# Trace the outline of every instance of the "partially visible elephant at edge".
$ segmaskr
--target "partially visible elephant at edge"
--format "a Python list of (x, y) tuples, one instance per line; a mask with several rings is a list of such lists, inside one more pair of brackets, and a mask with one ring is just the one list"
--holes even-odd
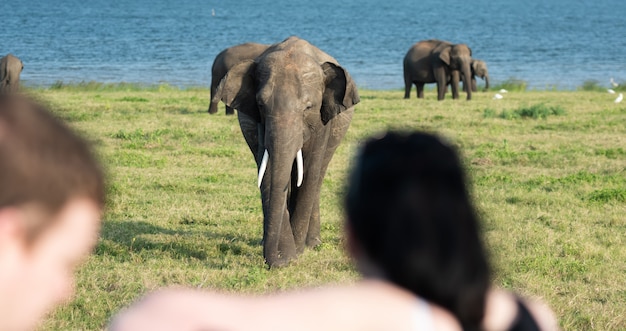
[[(459, 99), (459, 82), (462, 77), (464, 85), (470, 86), (471, 68), (471, 50), (466, 44), (453, 44), (447, 41), (435, 40), (425, 40), (414, 44), (405, 55), (403, 63), (405, 87), (405, 99), (409, 98), (412, 85), (415, 84), (417, 88), (417, 98), (424, 98), (423, 91), (424, 85), (428, 83), (437, 83), (438, 100), (444, 100), (448, 82), (451, 84), (453, 99)], [(471, 91), (467, 91), (467, 100), (471, 100)]]
[[(476, 59), (472, 59), (471, 64), (471, 69), (472, 77), (471, 75), (472, 92), (477, 92), (477, 86), (476, 77), (480, 77), (481, 79), (485, 80), (485, 86), (484, 91), (487, 91), (489, 88), (489, 78), (487, 66), (485, 62), (481, 60)], [(463, 91), (467, 92), (466, 91), (466, 85), (463, 85)]]
[(302, 39), (292, 36), (281, 42), (273, 45), (254, 61), (248, 60), (233, 67), (219, 85), (215, 98), (238, 110), (238, 120), (245, 139), (256, 160), (264, 216), (263, 251), (266, 263), (271, 267), (286, 265), (304, 251), (305, 246), (311, 247), (320, 244), (320, 192), (324, 176), (332, 156), (350, 125), (355, 105), (360, 101), (356, 85), (349, 74), (334, 58)]
[[(214, 60), (212, 67), (212, 74), (210, 91), (211, 95), (211, 99), (208, 112), (213, 114), (217, 112), (217, 107), (219, 100), (214, 100), (215, 92), (220, 82), (231, 68), (242, 61), (249, 60), (253, 60), (267, 49), (269, 45), (254, 43), (244, 43), (227, 48), (219, 53)], [(234, 110), (230, 107), (226, 105), (226, 114), (230, 115), (234, 114)]]
[(13, 92), (17, 91), (19, 89), (19, 85), (20, 75), (23, 69), (23, 65), (22, 61), (18, 58), (11, 54), (8, 54), (0, 59), (0, 93)]

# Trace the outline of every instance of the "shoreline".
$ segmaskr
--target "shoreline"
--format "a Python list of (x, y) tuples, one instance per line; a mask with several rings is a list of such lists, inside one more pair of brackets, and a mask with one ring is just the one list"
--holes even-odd
[[(210, 90), (210, 85), (186, 85), (174, 84), (167, 82), (152, 83), (136, 82), (123, 82), (81, 81), (80, 82), (74, 81), (67, 82), (59, 80), (51, 84), (36, 84), (25, 81), (20, 82), (23, 88), (35, 90), (45, 90), (74, 89), (83, 91), (94, 90), (132, 90), (136, 91), (147, 90), (166, 90), (185, 91)], [(516, 78), (512, 78), (506, 81), (494, 84), (487, 90), (480, 89), (473, 93), (490, 92), (497, 92), (503, 89), (513, 92), (578, 92), (585, 91), (606, 92), (610, 89), (616, 92), (626, 92), (626, 83), (620, 83), (618, 87), (603, 86), (596, 80), (586, 80), (582, 85), (575, 88), (560, 88), (557, 86), (548, 86), (544, 88), (529, 87), (527, 82)], [(358, 86), (359, 91), (389, 92), (396, 91), (400, 91), (404, 92), (404, 87), (394, 88), (377, 89), (368, 87)], [(436, 91), (436, 84), (433, 83), (425, 85), (425, 91)], [(415, 85), (412, 88), (412, 95), (415, 91)]]

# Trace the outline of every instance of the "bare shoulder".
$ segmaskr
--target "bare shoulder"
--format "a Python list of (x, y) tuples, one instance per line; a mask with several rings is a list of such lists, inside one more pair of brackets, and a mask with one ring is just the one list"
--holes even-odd
[(459, 323), (453, 315), (446, 310), (440, 307), (434, 305), (430, 305), (432, 313), (433, 321), (434, 327), (435, 325), (435, 330), (440, 331), (461, 331), (462, 329)]
[[(486, 303), (485, 316), (483, 320), (483, 325), (485, 330), (503, 330), (508, 328), (514, 323), (518, 313), (517, 302), (517, 297), (510, 292), (498, 289), (494, 289), (489, 292)], [(527, 308), (533, 318), (537, 323), (542, 331), (548, 331), (559, 330), (557, 319), (551, 309), (543, 302), (538, 299), (530, 299), (522, 298), (522, 302)]]

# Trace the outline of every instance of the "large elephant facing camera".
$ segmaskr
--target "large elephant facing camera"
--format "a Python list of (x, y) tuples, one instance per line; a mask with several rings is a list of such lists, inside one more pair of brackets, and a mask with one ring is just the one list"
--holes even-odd
[[(214, 60), (212, 67), (212, 74), (210, 91), (211, 99), (208, 111), (210, 113), (216, 113), (219, 100), (214, 100), (216, 90), (220, 82), (231, 68), (242, 61), (249, 60), (253, 60), (267, 49), (269, 45), (254, 43), (244, 43), (227, 48), (220, 52)], [(226, 105), (226, 114), (230, 115), (234, 114), (234, 110), (230, 107)]]
[(266, 263), (271, 266), (282, 266), (294, 259), (307, 247), (320, 244), (320, 192), (324, 175), (334, 153), (350, 124), (354, 110), (353, 106), (359, 102), (358, 91), (348, 72), (333, 58), (308, 42), (297, 37), (292, 37), (273, 45), (253, 61), (245, 61), (233, 67), (219, 85), (215, 98), (238, 110), (238, 118), (243, 135), (256, 160), (264, 217), (263, 250)]
[[(417, 98), (424, 98), (423, 91), (424, 85), (428, 83), (437, 83), (438, 100), (443, 100), (445, 96), (447, 83), (451, 84), (453, 99), (459, 99), (459, 82), (462, 77), (464, 86), (471, 86), (470, 80), (471, 74), (471, 50), (466, 44), (453, 44), (447, 41), (435, 40), (425, 40), (414, 44), (409, 50), (405, 56), (403, 64), (404, 71), (405, 91), (405, 99), (409, 98), (412, 85), (415, 84), (417, 88)], [(467, 93), (467, 100), (471, 100), (471, 89)]]
[(19, 88), (20, 75), (23, 69), (23, 64), (21, 60), (11, 54), (8, 54), (0, 59), (0, 93), (14, 92), (18, 90)]

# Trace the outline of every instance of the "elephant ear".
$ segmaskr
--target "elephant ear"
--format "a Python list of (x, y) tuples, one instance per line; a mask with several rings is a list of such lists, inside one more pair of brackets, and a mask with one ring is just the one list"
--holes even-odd
[(451, 45), (447, 44), (444, 44), (437, 46), (434, 51), (438, 56), (445, 64), (449, 66), (450, 64), (450, 59)]
[(246, 114), (253, 118), (258, 122), (261, 121), (256, 100), (256, 81), (254, 76), (256, 67), (256, 63), (252, 60), (246, 60), (232, 67), (221, 81), (217, 88), (215, 95), (213, 98), (213, 102), (223, 101), (226, 105)]
[(324, 125), (333, 118), (343, 111), (352, 107), (360, 101), (357, 88), (349, 73), (345, 69), (340, 66), (330, 62), (325, 62), (321, 65), (325, 78), (325, 89), (323, 93), (323, 97), (321, 109), (321, 118)]

